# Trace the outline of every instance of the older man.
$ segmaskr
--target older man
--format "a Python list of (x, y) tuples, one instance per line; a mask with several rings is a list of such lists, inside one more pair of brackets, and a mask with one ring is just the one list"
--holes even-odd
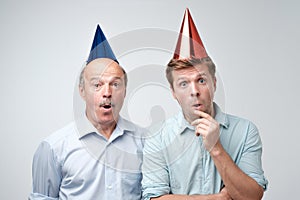
[(119, 114), (122, 107), (126, 92), (127, 76), (125, 71), (118, 63), (102, 31), (98, 24), (91, 52), (87, 64), (83, 69), (80, 76), (79, 91), (82, 98), (85, 102), (85, 113), (80, 117), (76, 118), (74, 123), (72, 123), (48, 137), (39, 146), (34, 156), (33, 165), (33, 190), (29, 198), (34, 200), (73, 199), (87, 200), (106, 199), (141, 199), (141, 170), (143, 139), (143, 130), (132, 123), (122, 118)]
[(201, 199), (261, 199), (267, 184), (262, 168), (261, 161), (262, 146), (258, 131), (254, 124), (247, 120), (223, 113), (214, 100), (214, 95), (216, 87), (215, 65), (207, 54), (187, 8), (183, 22), (179, 38), (174, 56), (167, 66), (166, 75), (170, 85), (173, 96), (181, 106), (182, 112), (166, 121), (159, 133), (146, 141), (144, 150), (143, 177), (142, 183), (143, 191), (143, 199), (170, 199), (174, 200)]

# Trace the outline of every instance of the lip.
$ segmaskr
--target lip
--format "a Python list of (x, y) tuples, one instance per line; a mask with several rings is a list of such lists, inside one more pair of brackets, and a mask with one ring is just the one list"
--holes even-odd
[(200, 110), (202, 106), (202, 104), (198, 103), (200, 104), (193, 104), (192, 107), (197, 110)]
[(106, 111), (104, 112), (108, 112), (111, 111), (114, 106), (115, 105), (108, 104), (104, 104), (106, 105), (102, 105), (101, 104), (100, 109)]

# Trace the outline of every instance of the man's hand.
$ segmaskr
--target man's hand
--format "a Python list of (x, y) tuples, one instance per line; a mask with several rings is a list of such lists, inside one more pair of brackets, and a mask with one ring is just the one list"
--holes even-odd
[(219, 127), (219, 123), (212, 117), (208, 114), (204, 112), (196, 110), (195, 109), (195, 114), (199, 116), (199, 119), (194, 120), (191, 124), (193, 126), (195, 126), (195, 133), (197, 136), (201, 136), (203, 140), (203, 142), (207, 151), (210, 152), (213, 148), (219, 141), (220, 132)]
[(222, 199), (223, 200), (232, 200), (232, 199), (229, 194), (226, 188), (225, 187), (220, 191), (219, 196), (220, 194), (220, 200)]

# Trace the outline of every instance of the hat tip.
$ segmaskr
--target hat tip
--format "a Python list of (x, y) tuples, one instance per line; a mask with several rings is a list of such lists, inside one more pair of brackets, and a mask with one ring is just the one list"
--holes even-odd
[(101, 29), (99, 24), (97, 24), (96, 31), (97, 32), (99, 32)]
[(197, 29), (194, 23), (188, 8), (186, 8), (183, 19), (178, 38), (177, 43), (173, 57), (173, 59), (182, 59), (191, 57), (202, 58), (203, 58), (208, 56)]
[(117, 62), (118, 62), (116, 57), (114, 54), (112, 49), (101, 28), (99, 24), (97, 24), (96, 32), (95, 33), (94, 38), (89, 56), (87, 60), (87, 64), (88, 63), (98, 58), (108, 58)]

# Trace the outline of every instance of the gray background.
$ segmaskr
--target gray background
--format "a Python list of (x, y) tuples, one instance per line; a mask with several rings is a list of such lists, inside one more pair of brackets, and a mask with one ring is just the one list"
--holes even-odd
[[(224, 92), (222, 103), (225, 111), (251, 120), (259, 127), (264, 146), (263, 163), (265, 173), (270, 183), (263, 199), (297, 199), (300, 162), (298, 154), (300, 147), (298, 141), (300, 137), (297, 132), (298, 123), (299, 101), (298, 76), (300, 71), (296, 61), (296, 56), (300, 52), (299, 45), (299, 2), (295, 0), (265, 0), (240, 1), (236, 0), (202, 1), (147, 1), (133, 0), (123, 1), (111, 0), (105, 3), (99, 1), (18, 1), (1, 0), (0, 5), (1, 32), (0, 36), (1, 66), (0, 70), (1, 104), (0, 120), (1, 124), (1, 164), (0, 199), (26, 199), (31, 189), (31, 163), (34, 152), (41, 140), (73, 120), (73, 92), (77, 76), (89, 52), (96, 25), (100, 23), (107, 38), (113, 38), (125, 32), (150, 27), (154, 27), (174, 31), (179, 30), (185, 8), (189, 7), (208, 52), (216, 63), (223, 88), (220, 92)], [(171, 57), (170, 53), (157, 53), (149, 56), (144, 50), (141, 55), (133, 53), (119, 60), (127, 70), (149, 64), (165, 65)], [(150, 109), (137, 104), (138, 110), (133, 110), (132, 116), (140, 116), (140, 110), (149, 117)], [(137, 103), (143, 91), (131, 96)], [(169, 101), (176, 106), (171, 98), (163, 98), (162, 105)], [(168, 116), (170, 110), (164, 110)]]

